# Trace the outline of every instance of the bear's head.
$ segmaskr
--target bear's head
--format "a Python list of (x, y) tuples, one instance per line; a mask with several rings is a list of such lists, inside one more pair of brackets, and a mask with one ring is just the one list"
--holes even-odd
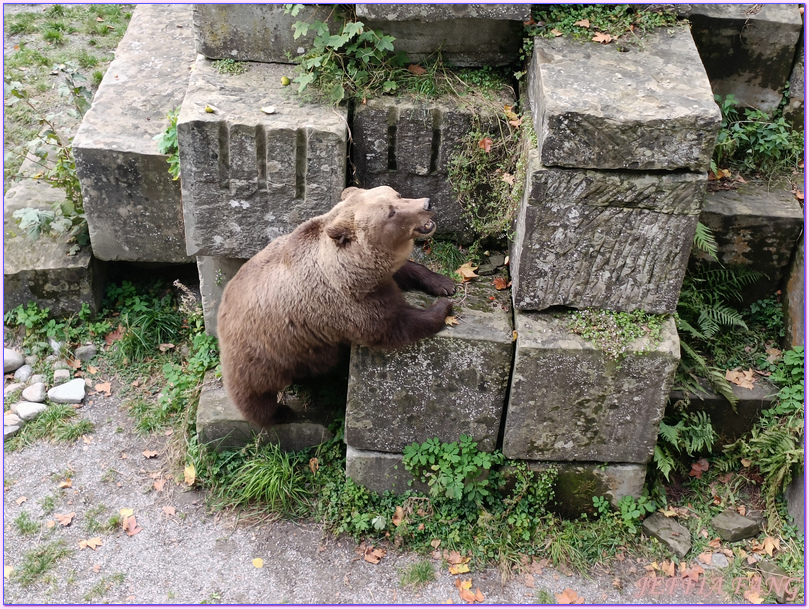
[(364, 248), (371, 248), (378, 252), (389, 252), (404, 262), (410, 254), (415, 239), (428, 237), (434, 233), (436, 226), (432, 219), (433, 209), (428, 198), (414, 199), (405, 199), (397, 192), (386, 185), (371, 189), (364, 189), (353, 187), (346, 188), (341, 195), (342, 200), (332, 211), (325, 227), (325, 232), (339, 248), (347, 248), (355, 245)]

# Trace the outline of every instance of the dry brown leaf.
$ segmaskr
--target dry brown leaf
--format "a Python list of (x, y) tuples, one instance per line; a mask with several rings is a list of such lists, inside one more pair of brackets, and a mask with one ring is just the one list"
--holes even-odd
[(408, 66), (407, 70), (413, 74), (416, 75), (423, 75), (427, 73), (426, 69), (420, 66), (413, 64), (412, 64)]
[(755, 375), (754, 371), (750, 369), (743, 371), (736, 369), (732, 370), (726, 370), (725, 379), (739, 386), (750, 390), (754, 389)]
[(437, 550), (441, 543), (441, 540), (439, 539), (435, 539), (431, 540), (430, 544), (433, 548)]
[(80, 549), (89, 548), (95, 550), (103, 544), (103, 542), (100, 537), (96, 537), (86, 540), (79, 540), (79, 545)]
[(710, 551), (706, 551), (698, 555), (698, 560), (707, 565), (711, 565), (712, 560), (713, 552)]
[(574, 23), (573, 25), (579, 26), (581, 27), (588, 28), (590, 27), (590, 23), (589, 19), (586, 19), (586, 18), (581, 20)]
[(562, 593), (554, 594), (558, 604), (584, 604), (584, 599), (578, 595), (575, 591), (567, 587)]
[(530, 588), (534, 588), (535, 586), (535, 580), (534, 576), (529, 573), (527, 573), (524, 577), (524, 582), (526, 587)]
[(167, 516), (175, 516), (176, 511), (174, 506), (164, 506), (162, 509), (163, 513)]
[(394, 515), (392, 518), (392, 523), (398, 527), (401, 523), (404, 518), (404, 509), (400, 506), (396, 506)]
[(556, 37), (562, 36), (563, 34), (562, 32), (555, 28), (554, 27), (551, 31), (554, 35)]
[(742, 458), (740, 462), (741, 462), (742, 466), (746, 468), (751, 466), (752, 464), (752, 460), (744, 458)]
[(88, 365), (87, 370), (90, 374), (94, 374), (98, 372), (98, 368), (94, 366), (90, 365)]
[(765, 601), (760, 595), (757, 590), (751, 589), (745, 591), (743, 595), (746, 600), (753, 604), (761, 604)]
[(309, 468), (313, 475), (316, 474), (319, 468), (319, 462), (318, 458), (314, 457), (309, 460)]
[(699, 576), (705, 572), (703, 568), (698, 565), (694, 565), (692, 566), (681, 570), (681, 577), (684, 579), (690, 579), (695, 582), (698, 582)]
[(447, 316), (445, 319), (445, 325), (452, 326), (454, 326), (459, 325), (459, 321), (457, 317), (455, 316)]
[(59, 482), (58, 488), (62, 489), (66, 488), (70, 488), (72, 485), (72, 479), (68, 478), (66, 480), (60, 483)]
[(158, 453), (155, 451), (144, 450), (143, 452), (142, 450), (142, 454), (146, 459), (150, 459), (156, 457)]
[(493, 282), (494, 287), (499, 291), (507, 289), (511, 286), (511, 281), (507, 282), (504, 278), (500, 277), (496, 277)]
[(25, 496), (21, 496), (15, 500), (18, 506), (19, 505), (20, 505), (26, 501), (27, 501), (27, 497)]
[(710, 541), (708, 545), (712, 548), (716, 549), (720, 548), (721, 544), (721, 540), (718, 536)]
[(109, 333), (105, 337), (105, 341), (108, 346), (112, 345), (112, 343), (121, 338), (125, 330), (123, 326), (119, 324), (117, 329)]
[(159, 478), (154, 481), (153, 485), (154, 489), (158, 492), (162, 492), (164, 488), (166, 482), (166, 478)]
[(96, 384), (94, 388), (98, 393), (103, 393), (107, 396), (111, 396), (111, 384), (108, 380), (108, 382)]
[(123, 522), (123, 526), (124, 530), (129, 537), (133, 536), (142, 531), (142, 529), (137, 523), (134, 515), (124, 518)]
[(462, 281), (465, 283), (479, 276), (474, 272), (478, 267), (473, 265), (471, 262), (467, 262), (457, 269), (455, 272), (462, 277)]
[(674, 577), (675, 575), (676, 566), (672, 561), (664, 560), (661, 564), (661, 569), (664, 574), (670, 577)]
[(478, 147), (482, 149), (488, 154), (491, 150), (492, 145), (493, 141), (490, 137), (485, 137), (478, 142)]
[(95, 573), (99, 573), (101, 568), (101, 564), (97, 564), (92, 567), (92, 571)]
[[(503, 181), (511, 186), (513, 186), (515, 181), (515, 177), (512, 174), (508, 173), (504, 173), (501, 178)], [(509, 122), (513, 122), (515, 121), (511, 121)], [(520, 125), (516, 125), (514, 126), (518, 126)]]
[(49, 520), (45, 522), (46, 526), (48, 529), (55, 527), (56, 523), (54, 520)]
[(606, 44), (610, 43), (614, 39), (612, 39), (611, 35), (605, 33), (597, 32), (591, 40), (599, 43)]
[(75, 512), (72, 512), (68, 514), (54, 514), (55, 519), (64, 527), (70, 526), (73, 518), (76, 514)]
[(375, 547), (371, 546), (366, 548), (363, 556), (366, 561), (373, 564), (378, 564), (385, 555), (387, 551), (381, 548), (373, 549)]
[(688, 475), (693, 476), (691, 477), (701, 478), (703, 472), (708, 471), (710, 466), (706, 458), (700, 458), (697, 462), (692, 464), (692, 468)]
[(14, 567), (10, 565), (5, 565), (4, 563), (4, 579), (9, 579), (11, 575), (14, 570)]
[(738, 513), (742, 516), (745, 516), (746, 514), (747, 509), (746, 506), (742, 505), (737, 508)]

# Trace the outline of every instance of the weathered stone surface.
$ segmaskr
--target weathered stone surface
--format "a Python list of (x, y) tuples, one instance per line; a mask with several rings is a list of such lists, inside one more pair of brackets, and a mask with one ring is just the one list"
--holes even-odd
[(247, 260), (198, 256), (197, 265), (200, 282), (200, 289), (202, 300), (203, 314), (206, 332), (210, 335), (217, 336), (217, 320), (218, 308), (225, 286)]
[(53, 402), (63, 404), (74, 404), (81, 403), (85, 396), (85, 380), (82, 378), (77, 378), (60, 385), (55, 386), (48, 391), (48, 399)]
[(732, 542), (753, 537), (760, 531), (759, 524), (755, 521), (739, 514), (732, 510), (725, 510), (711, 520), (711, 524), (721, 539)]
[(14, 372), (14, 379), (19, 382), (27, 382), (33, 373), (33, 368), (29, 365), (25, 364), (19, 368)]
[[(778, 389), (763, 378), (758, 378), (752, 390), (731, 384), (734, 395), (739, 399), (735, 408), (731, 406), (727, 399), (709, 389), (707, 383), (703, 383), (704, 393), (688, 393), (689, 403), (684, 409), (689, 412), (705, 411), (710, 417), (713, 428), (719, 438), (716, 445), (720, 446), (731, 443), (748, 433), (759, 420), (763, 410), (773, 407)], [(685, 398), (684, 392), (675, 389), (669, 396), (669, 408), (681, 411), (675, 404)]]
[[(435, 336), (404, 349), (392, 352), (375, 351), (356, 345), (352, 346), (345, 427), (345, 442), (356, 449), (400, 453), (409, 444), (435, 438), (445, 442), (457, 441), (460, 435), (467, 434), (476, 440), (481, 451), (493, 451), (496, 445), (512, 360), (512, 328), (505, 298), (488, 283), (471, 284), (464, 303), (456, 296), (454, 314), (462, 320), (459, 325), (445, 328)], [(412, 305), (425, 307), (436, 298), (412, 292), (406, 296)]]
[(805, 534), (805, 476), (804, 471), (802, 468), (786, 488), (785, 496), (788, 512), (794, 520), (794, 524)]
[[(64, 200), (64, 192), (54, 188), (43, 181), (30, 178), (24, 178), (6, 192), (4, 203), (4, 309), (7, 311), (34, 300), (41, 308), (49, 308), (52, 316), (59, 316), (79, 312), (86, 303), (94, 313), (98, 310), (103, 293), (103, 283), (105, 268), (93, 258), (90, 247), (83, 247), (74, 255), (69, 255), (74, 244), (68, 243), (66, 238), (41, 235), (35, 242), (29, 239), (13, 217), (15, 211), (28, 207), (52, 211), (54, 205)], [(21, 170), (23, 174), (35, 165), (26, 159)]]
[(795, 55), (795, 59), (789, 81), (788, 101), (786, 105), (783, 109), (783, 115), (786, 120), (790, 121), (794, 129), (804, 131), (805, 115), (805, 106), (804, 102), (805, 94), (805, 61), (804, 63), (805, 50), (802, 36)]
[(4, 440), (12, 437), (18, 433), (22, 426), (10, 426), (4, 425)]
[(198, 404), (196, 424), (199, 441), (213, 450), (218, 451), (238, 449), (253, 441), (257, 435), (262, 434), (262, 443), (278, 444), (282, 451), (292, 452), (320, 444), (334, 437), (327, 428), (333, 417), (333, 412), (320, 408), (312, 408), (293, 399), (287, 398), (287, 404), (295, 413), (295, 417), (288, 423), (273, 426), (264, 430), (245, 421), (228, 397), (220, 380), (216, 379), (212, 373), (207, 373)]
[(642, 530), (647, 535), (656, 538), (673, 551), (679, 558), (683, 558), (690, 550), (691, 546), (690, 538), (690, 534), (687, 528), (678, 523), (674, 518), (669, 518), (658, 511), (644, 519), (642, 526)]
[(46, 405), (42, 403), (23, 401), (11, 406), (12, 411), (21, 419), (24, 421), (32, 420), (47, 409)]
[(59, 368), (61, 369), (54, 370), (53, 379), (55, 383), (61, 383), (66, 381), (70, 379), (71, 377), (70, 371), (64, 368)]
[[(733, 190), (710, 192), (706, 195), (700, 221), (712, 229), (717, 242), (719, 261), (726, 267), (740, 266), (761, 272), (767, 276), (744, 288), (744, 302), (748, 304), (762, 298), (768, 297), (781, 288), (796, 246), (802, 233), (804, 219), (803, 210), (789, 190), (748, 182)], [(694, 248), (692, 252), (692, 264), (707, 263), (708, 255)]]
[(181, 105), (189, 77), (189, 66), (194, 60), (190, 5), (147, 5), (136, 6), (126, 34), (117, 47), (116, 54), (73, 141), (76, 169), (80, 181), (93, 252), (101, 260), (174, 263), (191, 262), (185, 251), (180, 185), (168, 173), (167, 156), (159, 153), (155, 136), (166, 130), (168, 113)]
[(514, 104), (513, 93), (501, 91), (497, 105), (489, 105), (489, 110), (472, 104), (470, 99), (446, 97), (432, 101), (414, 100), (401, 97), (378, 97), (356, 107), (352, 129), (354, 141), (353, 158), (358, 183), (365, 188), (389, 185), (406, 197), (429, 197), (435, 208), (436, 235), (449, 237), (461, 243), (471, 243), (475, 237), (472, 228), (455, 196), (447, 176), (449, 162), (475, 123), (473, 117), (478, 116), (482, 130), (496, 130), (496, 120), (491, 113), (493, 109), (501, 113), (502, 106)]
[(789, 77), (803, 22), (797, 4), (693, 4), (689, 17), (693, 37), (715, 94), (725, 96), (732, 93), (740, 105), (758, 108), (766, 112), (774, 111), (781, 101), (784, 85)]
[[(425, 484), (414, 481), (413, 477), (404, 467), (402, 454), (376, 451), (360, 450), (348, 445), (346, 451), (346, 476), (350, 478), (356, 483), (370, 490), (380, 494), (388, 490), (396, 494), (402, 494), (408, 490), (419, 490), (427, 493), (427, 488)], [(408, 484), (412, 481), (413, 485)]]
[(552, 39), (536, 38), (528, 82), (530, 106), (539, 143), (540, 158), (543, 165), (603, 169), (660, 170), (688, 169), (701, 172), (708, 169), (721, 118), (708, 81), (688, 29), (683, 26), (670, 29), (658, 29), (648, 35), (640, 48), (621, 53), (615, 45), (603, 45), (560, 37)]
[(10, 427), (17, 426), (21, 426), (23, 423), (22, 419), (15, 413), (10, 411), (6, 411), (3, 416), (4, 422), (4, 427), (6, 426)]
[[(3, 359), (4, 361), (4, 374), (10, 373), (15, 371), (24, 365), (24, 358), (19, 352), (4, 347)], [(6, 306), (6, 310), (8, 310), (9, 306)]]
[(763, 582), (763, 589), (772, 593), (775, 597), (777, 603), (782, 604), (794, 602), (798, 591), (795, 585), (795, 578), (789, 576), (787, 572), (774, 562), (765, 559), (756, 564), (761, 574)]
[(327, 21), (332, 33), (337, 33), (338, 21), (332, 5), (305, 5), (296, 16), (285, 14), (284, 5), (260, 4), (194, 4), (193, 9), (193, 20), (197, 52), (211, 59), (230, 59), (241, 61), (292, 63), (294, 58), (306, 52), (314, 38), (314, 32), (294, 39), (293, 24), (298, 21), (310, 22), (314, 20)]
[(406, 21), (431, 22), (464, 19), (510, 20), (522, 22), (530, 17), (530, 4), (356, 4), (356, 10), (358, 17), (378, 21)]
[(648, 338), (638, 339), (629, 345), (620, 363), (610, 359), (594, 344), (567, 330), (570, 314), (530, 313), (515, 311), (516, 351), (503, 437), (503, 454), (509, 458), (549, 461), (580, 461), (634, 463), (645, 463), (651, 458), (669, 390), (679, 359), (679, 341), (673, 317), (664, 322), (659, 342)]
[(22, 391), (25, 387), (25, 383), (13, 383), (4, 387), (4, 398), (16, 392)]
[(24, 389), (23, 388), (22, 395), (23, 399), (29, 402), (39, 403), (45, 401), (47, 395), (45, 382), (37, 382), (32, 384)]
[(804, 345), (805, 329), (804, 317), (805, 313), (805, 251), (803, 241), (799, 241), (794, 253), (783, 291), (783, 296), (785, 332), (785, 340), (786, 346)]
[(579, 308), (593, 307), (624, 311), (639, 309), (655, 313), (673, 313), (676, 307), (700, 210), (706, 182), (705, 175), (692, 173), (656, 174), (633, 172), (609, 172), (580, 169), (548, 168), (539, 164), (537, 151), (529, 152), (526, 190), (518, 214), (511, 259), (515, 308), (522, 310), (541, 310), (557, 304)]
[(81, 361), (90, 361), (95, 357), (97, 353), (97, 349), (95, 345), (84, 345), (75, 349), (74, 356)]
[[(344, 187), (347, 144), (346, 110), (322, 104), (301, 105), (293, 92), (281, 85), (280, 79), (290, 68), (276, 64), (251, 63), (249, 71), (240, 75), (219, 74), (207, 59), (200, 56), (196, 62), (178, 121), (178, 128), (187, 250), (189, 255), (237, 258), (250, 258), (275, 238), (288, 233), (305, 220), (328, 211), (337, 202)], [(260, 109), (274, 107), (272, 115)], [(216, 112), (205, 112), (206, 106), (214, 108)]]

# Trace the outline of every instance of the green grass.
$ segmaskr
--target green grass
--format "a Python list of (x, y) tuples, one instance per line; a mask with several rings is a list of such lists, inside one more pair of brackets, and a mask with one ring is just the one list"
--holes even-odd
[(429, 583), (436, 580), (435, 570), (431, 562), (427, 560), (422, 560), (399, 570), (399, 582), (402, 587), (411, 586), (418, 588), (426, 586)]
[(72, 553), (65, 541), (60, 539), (38, 547), (26, 552), (23, 557), (23, 562), (12, 574), (12, 578), (25, 586), (31, 585), (56, 566), (58, 562)]
[(8, 33), (11, 35), (21, 35), (34, 33), (37, 29), (35, 24), (37, 20), (37, 15), (34, 13), (21, 13), (9, 18), (8, 23)]
[(30, 535), (40, 531), (40, 526), (26, 511), (22, 511), (19, 515), (13, 522), (16, 529), (21, 535)]
[(43, 39), (47, 42), (57, 46), (61, 46), (66, 43), (65, 36), (61, 30), (49, 28), (45, 28), (43, 31)]
[(56, 498), (52, 495), (48, 495), (43, 498), (39, 500), (39, 504), (45, 514), (51, 513), (55, 510), (56, 506)]
[(88, 531), (92, 533), (96, 533), (101, 532), (110, 533), (115, 531), (121, 527), (122, 521), (120, 514), (113, 514), (105, 517), (104, 515), (107, 510), (106, 505), (100, 504), (87, 510), (84, 514), (85, 526)]
[(5, 443), (5, 449), (11, 451), (26, 447), (39, 440), (48, 439), (67, 442), (74, 441), (82, 436), (93, 431), (93, 423), (84, 419), (73, 423), (72, 418), (77, 417), (77, 412), (70, 405), (58, 404), (53, 404), (35, 419), (29, 422), (13, 437)]
[(116, 573), (109, 577), (102, 577), (100, 581), (95, 585), (83, 596), (83, 600), (87, 602), (103, 598), (106, 593), (114, 586), (122, 584), (125, 580), (125, 575), (122, 573)]

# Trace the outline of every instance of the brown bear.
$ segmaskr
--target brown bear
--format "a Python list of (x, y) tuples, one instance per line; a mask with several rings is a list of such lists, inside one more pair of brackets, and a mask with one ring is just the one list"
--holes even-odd
[(340, 346), (353, 343), (373, 348), (392, 349), (403, 347), (440, 332), (453, 306), (447, 298), (438, 299), (427, 310), (411, 306), (405, 300), (400, 290), (420, 289), (434, 296), (448, 296), (456, 290), (452, 280), (409, 260), (415, 238), (429, 236), (436, 230), (430, 199), (405, 199), (387, 185), (366, 190), (350, 186), (342, 192), (341, 201), (330, 212), (304, 222), (288, 235), (277, 238), (242, 266), (226, 287), (218, 311), (218, 331), (223, 378), (227, 393), (246, 420), (263, 427), (282, 422), (291, 414), (288, 408), (278, 404), (277, 394), (298, 378), (322, 374), (336, 365)]

